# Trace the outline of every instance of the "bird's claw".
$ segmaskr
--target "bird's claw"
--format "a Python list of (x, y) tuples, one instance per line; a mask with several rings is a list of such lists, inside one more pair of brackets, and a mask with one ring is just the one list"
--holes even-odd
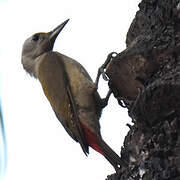
[(114, 52), (110, 52), (112, 53), (108, 54), (107, 58), (105, 62), (101, 67), (104, 69), (105, 69), (112, 59), (117, 56), (118, 53)]
[(109, 81), (109, 79), (107, 75), (104, 73), (106, 72), (102, 73), (102, 76), (105, 81)]
[(101, 66), (99, 69), (100, 73), (105, 81), (108, 81), (109, 79), (105, 73), (104, 68), (104, 66)]
[(118, 53), (114, 52), (110, 52), (112, 53), (108, 54), (107, 58), (105, 62), (98, 70), (98, 72), (95, 83), (98, 90), (98, 85), (100, 76), (102, 75), (102, 76), (105, 81), (109, 81), (109, 79), (105, 72), (105, 70), (107, 66), (114, 57), (117, 56)]

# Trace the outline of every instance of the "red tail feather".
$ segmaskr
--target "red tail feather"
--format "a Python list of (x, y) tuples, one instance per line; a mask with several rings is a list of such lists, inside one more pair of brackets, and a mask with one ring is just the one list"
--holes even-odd
[(104, 156), (104, 154), (102, 150), (101, 149), (101, 148), (98, 143), (96, 135), (89, 129), (86, 125), (82, 124), (85, 134), (86, 139), (88, 143), (88, 145), (98, 152)]

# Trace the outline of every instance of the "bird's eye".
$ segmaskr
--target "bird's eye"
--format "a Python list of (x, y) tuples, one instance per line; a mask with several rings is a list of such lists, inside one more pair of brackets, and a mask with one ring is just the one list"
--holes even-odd
[(32, 40), (36, 42), (37, 41), (39, 40), (39, 36), (40, 35), (37, 34), (33, 35)]

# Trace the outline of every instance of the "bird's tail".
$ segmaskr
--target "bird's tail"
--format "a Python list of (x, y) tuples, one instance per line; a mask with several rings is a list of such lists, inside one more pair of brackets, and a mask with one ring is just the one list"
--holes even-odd
[(90, 146), (95, 150), (104, 156), (110, 163), (115, 169), (116, 171), (120, 166), (124, 167), (127, 167), (127, 163), (114, 152), (104, 141), (100, 136), (101, 135), (98, 135), (92, 132), (86, 125), (82, 124), (85, 134), (85, 137), (89, 146)]
[(110, 163), (115, 169), (116, 171), (120, 166), (123, 167), (127, 167), (127, 163), (114, 152), (106, 143), (102, 138), (99, 138), (99, 143), (98, 143), (102, 151), (102, 153), (101, 153)]

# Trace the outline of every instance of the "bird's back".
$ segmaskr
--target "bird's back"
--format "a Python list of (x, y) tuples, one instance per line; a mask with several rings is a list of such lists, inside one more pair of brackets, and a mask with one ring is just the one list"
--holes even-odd
[[(40, 81), (43, 88), (44, 92), (57, 116), (58, 115), (61, 122), (68, 132), (70, 129), (71, 134), (69, 133), (73, 139), (77, 140), (76, 134), (76, 127), (74, 124), (74, 112), (76, 112), (80, 122), (85, 125), (89, 126), (93, 132), (100, 135), (100, 127), (99, 120), (101, 112), (101, 108), (99, 108), (98, 104), (101, 100), (99, 95), (96, 89), (95, 85), (87, 72), (80, 63), (68, 57), (57, 52), (49, 52), (44, 54), (39, 57), (40, 59), (36, 66), (37, 72), (37, 76)], [(73, 109), (71, 101), (67, 91), (67, 87), (71, 88), (70, 89), (70, 93), (74, 102), (75, 109)]]
[(64, 55), (56, 52), (54, 52), (58, 57), (59, 55), (61, 60), (62, 59), (66, 70), (68, 79), (74, 99), (75, 99), (76, 104), (80, 120), (84, 123), (92, 126), (92, 130), (100, 133), (99, 131), (100, 129), (99, 120), (101, 113), (102, 108), (100, 107), (101, 99), (97, 91), (96, 87), (87, 71), (85, 69), (80, 63), (75, 60)]

